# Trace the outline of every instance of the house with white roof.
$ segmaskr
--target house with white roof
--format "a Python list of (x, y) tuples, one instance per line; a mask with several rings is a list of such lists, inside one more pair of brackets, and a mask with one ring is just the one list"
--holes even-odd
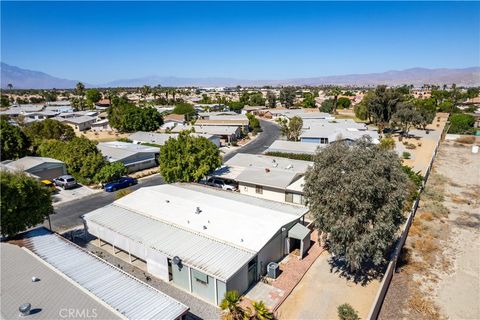
[[(162, 146), (171, 138), (176, 139), (178, 136), (178, 134), (170, 134), (154, 132), (144, 132), (140, 131), (132, 134), (128, 137), (133, 143), (140, 144), (148, 143), (157, 145)], [(220, 138), (217, 136), (208, 134), (196, 133), (189, 134), (194, 137), (203, 137), (207, 139), (213, 143), (218, 147), (220, 146)]]
[(157, 159), (160, 151), (160, 148), (119, 141), (113, 141), (109, 142), (100, 142), (97, 147), (108, 162), (119, 162), (123, 163), (129, 172), (132, 172), (154, 167), (158, 165)]
[(334, 120), (329, 120), (312, 119), (304, 121), (303, 130), (300, 136), (300, 141), (303, 142), (320, 144), (325, 145), (338, 141), (354, 141), (369, 135), (374, 143), (379, 143), (379, 136), (377, 130), (369, 130), (366, 124), (362, 123), (357, 123), (350, 119)]
[[(148, 320), (161, 319), (182, 320), (189, 310), (187, 306), (164, 293), (141, 281), (113, 265), (86, 251), (66, 239), (43, 228), (38, 228), (25, 233), (14, 243), (1, 243), (1, 284), (0, 319), (38, 319), (42, 320), (61, 319), (141, 319)], [(20, 314), (19, 307), (28, 303), (30, 307), (24, 308)]]
[(46, 179), (50, 180), (59, 177), (59, 176), (67, 174), (66, 166), (64, 162), (56, 159), (44, 157), (39, 157), (27, 156), (13, 161), (11, 160), (5, 160), (0, 163), (0, 169), (7, 170), (13, 172), (22, 171), (40, 180), (44, 180)]
[[(304, 204), (303, 196), (294, 202), (289, 190), (293, 190), (290, 186), (303, 177), (308, 168), (313, 165), (313, 162), (300, 160), (293, 160), (287, 158), (261, 155), (239, 153), (224, 163), (224, 165), (210, 175), (223, 179), (233, 180), (238, 183), (238, 189), (240, 193), (260, 198), (281, 202), (288, 202), (298, 204)], [(303, 188), (299, 191), (292, 191), (297, 194), (303, 195)]]
[(322, 147), (326, 145), (313, 143), (297, 141), (275, 140), (269, 147), (265, 152), (265, 154), (272, 152), (284, 153), (297, 154), (302, 154), (313, 155), (317, 152), (319, 147)]
[(173, 283), (187, 292), (216, 305), (220, 303), (226, 291), (235, 290), (242, 294), (265, 274), (269, 263), (280, 261), (286, 254), (298, 248), (302, 258), (310, 246), (310, 230), (301, 223), (307, 211), (306, 207), (295, 206), (247, 196), (240, 194), (194, 184), (168, 184), (142, 188), (104, 207), (86, 214), (82, 217), (88, 233), (113, 246), (115, 251), (124, 251), (133, 259), (138, 259), (144, 262), (149, 273), (165, 281)]
[(84, 131), (90, 129), (92, 125), (96, 122), (96, 114), (95, 116), (91, 116), (85, 115), (79, 116), (66, 114), (62, 114), (62, 116), (58, 116), (54, 118), (54, 119), (59, 121), (70, 126), (74, 129), (75, 132), (79, 132)]

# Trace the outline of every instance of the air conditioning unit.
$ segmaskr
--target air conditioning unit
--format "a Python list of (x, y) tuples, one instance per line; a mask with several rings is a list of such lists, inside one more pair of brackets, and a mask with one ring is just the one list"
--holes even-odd
[(279, 264), (274, 262), (270, 262), (267, 266), (267, 273), (268, 277), (273, 278), (271, 279), (276, 279), (278, 276), (280, 271), (279, 266)]

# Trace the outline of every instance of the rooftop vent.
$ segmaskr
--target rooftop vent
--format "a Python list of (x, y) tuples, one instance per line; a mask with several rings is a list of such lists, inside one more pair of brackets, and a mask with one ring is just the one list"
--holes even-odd
[(170, 203), (170, 200), (166, 199), (165, 201), (166, 203)]
[(270, 172), (270, 169), (266, 168), (265, 167), (265, 172), (268, 173)]
[(205, 231), (207, 228), (207, 226), (204, 225), (203, 228)]
[(294, 167), (292, 166), (294, 165), (290, 164), (285, 168), (287, 169), (291, 169)]
[(40, 281), (40, 279), (34, 276), (31, 278), (32, 282), (36, 282)]
[(20, 316), (28, 316), (30, 314), (31, 308), (31, 304), (29, 303), (25, 303), (19, 306)]
[(196, 211), (195, 212), (196, 214), (200, 214), (202, 212), (200, 208), (201, 207), (196, 207)]

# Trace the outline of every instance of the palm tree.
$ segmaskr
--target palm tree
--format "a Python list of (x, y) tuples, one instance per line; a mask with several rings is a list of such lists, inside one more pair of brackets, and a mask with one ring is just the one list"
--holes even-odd
[(13, 84), (9, 83), (7, 86), (9, 89), (10, 90), (14, 89), (13, 88)]
[(255, 313), (253, 317), (253, 319), (260, 320), (270, 320), (274, 319), (274, 315), (273, 314), (266, 306), (263, 301), (255, 302), (254, 300), (252, 303)]
[(84, 110), (85, 106), (84, 107), (84, 102), (85, 86), (82, 82), (77, 82), (75, 90), (77, 95), (80, 96), (77, 103), (77, 109), (82, 110)]
[(228, 291), (226, 292), (222, 301), (220, 307), (223, 311), (222, 320), (244, 320), (248, 318), (247, 312), (243, 309), (240, 305), (242, 298), (236, 290), (232, 291)]

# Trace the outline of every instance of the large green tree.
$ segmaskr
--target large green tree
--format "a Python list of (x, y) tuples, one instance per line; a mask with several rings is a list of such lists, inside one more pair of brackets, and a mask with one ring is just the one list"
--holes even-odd
[(67, 142), (55, 140), (45, 140), (38, 148), (38, 152), (41, 156), (54, 158), (65, 162), (68, 172), (72, 175), (79, 181), (83, 183), (91, 183), (97, 173), (106, 163), (102, 155), (94, 142), (82, 137), (77, 137), (72, 140)]
[(37, 141), (45, 139), (52, 139), (64, 141), (69, 141), (76, 137), (73, 128), (56, 120), (52, 119), (47, 119), (43, 121), (36, 121), (29, 124), (24, 127), (24, 131), (27, 136), (33, 141)]
[(315, 108), (316, 106), (316, 102), (313, 94), (311, 93), (305, 93), (303, 99), (303, 107), (306, 108)]
[(271, 108), (275, 108), (276, 106), (277, 98), (275, 94), (275, 93), (270, 90), (268, 90), (266, 96), (266, 103), (267, 107)]
[(292, 141), (298, 141), (300, 136), (303, 125), (303, 119), (297, 116), (295, 116), (290, 119), (289, 120), (280, 118), (276, 121), (281, 127), (281, 131), (284, 136), (286, 136), (287, 140)]
[(174, 114), (184, 115), (186, 121), (189, 121), (195, 116), (196, 112), (193, 106), (194, 105), (192, 105), (188, 103), (180, 103), (176, 105), (172, 112)]
[(404, 202), (407, 196), (407, 177), (403, 171), (399, 157), (392, 151), (383, 150), (374, 145), (369, 138), (363, 138), (350, 145), (343, 142), (334, 143), (323, 149), (314, 157), (314, 166), (307, 171), (304, 189), (305, 197), (318, 229), (328, 236), (330, 251), (339, 257), (343, 258), (350, 272), (358, 271), (368, 264), (380, 265), (384, 262), (389, 249), (393, 242), (400, 226), (405, 220), (403, 212)]
[(1, 234), (4, 236), (11, 236), (42, 223), (49, 215), (54, 213), (50, 191), (41, 185), (39, 181), (29, 176), (22, 172), (13, 173), (5, 171), (0, 171), (1, 189)]
[(325, 89), (325, 94), (328, 96), (333, 96), (333, 105), (332, 114), (336, 114), (337, 105), (338, 101), (338, 97), (341, 93), (341, 90), (337, 87), (333, 87), (326, 90)]
[(380, 132), (383, 132), (384, 128), (389, 125), (391, 119), (397, 110), (399, 104), (403, 101), (404, 97), (402, 93), (392, 88), (388, 88), (385, 86), (378, 86), (375, 90), (372, 95), (366, 102), (368, 113), (371, 117), (374, 123), (378, 128)]
[(1, 145), (0, 158), (2, 161), (8, 159), (15, 159), (20, 158), (27, 155), (30, 145), (30, 141), (28, 138), (20, 128), (20, 127), (11, 125), (3, 118), (0, 122), (0, 141)]
[(280, 90), (280, 95), (279, 99), (284, 106), (288, 108), (292, 107), (294, 105), (296, 94), (296, 89), (293, 87), (285, 87)]
[(149, 131), (155, 131), (163, 124), (163, 120), (159, 112), (155, 108), (149, 107), (141, 108), (130, 103), (125, 99), (114, 99), (115, 103), (107, 110), (109, 122), (112, 127), (122, 132)]
[(451, 125), (448, 132), (450, 133), (457, 134), (473, 134), (475, 130), (474, 128), (475, 120), (474, 116), (467, 114), (452, 114), (449, 119)]
[(88, 89), (85, 94), (87, 101), (90, 104), (94, 104), (98, 102), (102, 97), (102, 95), (98, 89)]
[(176, 182), (187, 182), (198, 181), (210, 172), (219, 167), (222, 163), (219, 150), (214, 143), (203, 137), (194, 137), (190, 135), (188, 131), (180, 133), (177, 139), (169, 139), (160, 150), (160, 155), (159, 159), (160, 165), (160, 172), (167, 183)]

